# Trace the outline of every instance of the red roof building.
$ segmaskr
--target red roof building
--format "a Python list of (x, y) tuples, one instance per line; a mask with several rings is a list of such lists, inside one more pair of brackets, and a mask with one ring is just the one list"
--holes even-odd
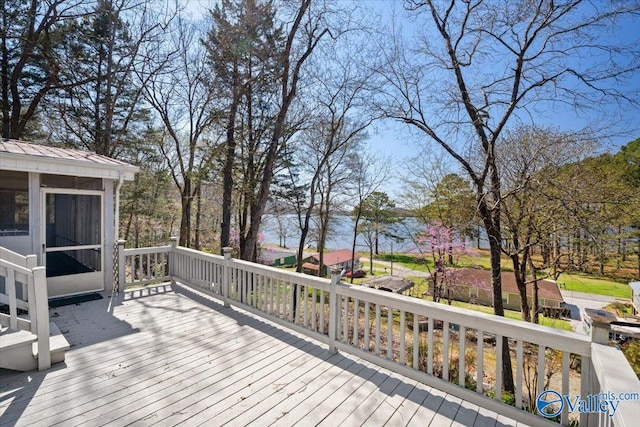
[[(349, 249), (339, 249), (341, 250), (323, 253), (323, 267), (322, 276), (326, 276), (328, 272), (335, 268), (339, 268), (344, 271), (347, 271), (351, 269), (351, 261), (352, 251)], [(306, 259), (303, 265), (303, 272), (309, 274), (318, 275), (320, 259), (320, 254), (316, 253)], [(359, 268), (359, 260), (360, 256), (356, 253), (355, 255), (353, 268), (355, 269)]]

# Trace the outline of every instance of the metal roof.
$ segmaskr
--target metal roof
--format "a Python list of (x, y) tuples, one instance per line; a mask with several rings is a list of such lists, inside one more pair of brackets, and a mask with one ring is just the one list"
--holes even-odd
[(81, 150), (52, 147), (29, 142), (4, 139), (0, 141), (0, 169), (29, 172), (36, 172), (63, 175), (104, 178), (132, 180), (139, 168), (124, 162), (91, 152)]

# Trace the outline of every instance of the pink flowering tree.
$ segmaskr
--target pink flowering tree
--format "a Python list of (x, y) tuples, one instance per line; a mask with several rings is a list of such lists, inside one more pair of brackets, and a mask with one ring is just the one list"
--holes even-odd
[(465, 244), (464, 238), (461, 239), (451, 228), (445, 226), (439, 221), (434, 221), (425, 225), (424, 230), (416, 237), (415, 241), (418, 251), (425, 257), (431, 258), (433, 269), (427, 264), (430, 275), (429, 279), (433, 299), (436, 303), (444, 297), (450, 305), (458, 286), (456, 270), (455, 267), (459, 262), (462, 255), (476, 255), (473, 251), (468, 249)]

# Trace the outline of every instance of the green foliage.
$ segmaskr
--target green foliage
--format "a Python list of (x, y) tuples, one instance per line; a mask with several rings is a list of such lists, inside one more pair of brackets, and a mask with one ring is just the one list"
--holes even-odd
[(60, 109), (61, 127), (58, 138), (67, 145), (90, 150), (105, 156), (129, 159), (143, 142), (138, 137), (144, 135), (151, 122), (150, 111), (140, 100), (141, 92), (135, 81), (134, 67), (139, 59), (142, 41), (134, 39), (130, 25), (121, 18), (121, 7), (110, 1), (99, 0), (90, 13), (67, 22), (60, 28), (63, 33), (58, 54), (68, 64), (60, 71), (61, 89), (56, 91), (57, 99), (48, 107)]
[(623, 352), (629, 363), (640, 380), (640, 340), (634, 339), (630, 339), (625, 343), (620, 346)]
[(434, 221), (439, 221), (444, 226), (453, 230), (463, 236), (474, 237), (476, 210), (476, 198), (470, 183), (458, 175), (452, 173), (445, 176), (439, 181), (431, 191), (428, 198), (433, 201), (422, 208), (421, 207), (419, 216), (425, 224)]

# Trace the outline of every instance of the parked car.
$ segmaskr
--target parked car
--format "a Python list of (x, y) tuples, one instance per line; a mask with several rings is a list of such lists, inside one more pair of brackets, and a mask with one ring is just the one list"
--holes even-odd
[(353, 272), (350, 270), (345, 273), (345, 277), (350, 278), (353, 276), (353, 278), (362, 278), (366, 276), (366, 275), (365, 271), (359, 269), (357, 270), (353, 270)]

